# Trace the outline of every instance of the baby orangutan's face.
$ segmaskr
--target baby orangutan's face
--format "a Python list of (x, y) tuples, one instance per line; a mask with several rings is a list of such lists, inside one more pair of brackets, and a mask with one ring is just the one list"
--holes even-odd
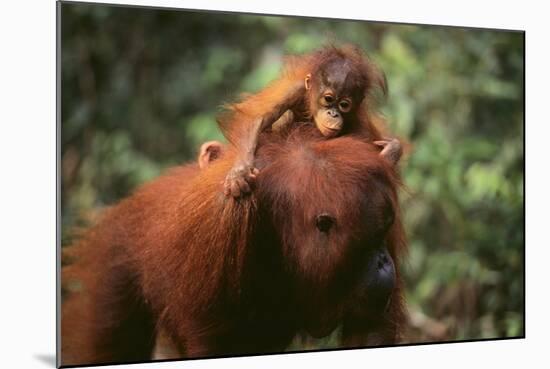
[(310, 108), (316, 125), (324, 137), (333, 137), (340, 134), (348, 117), (355, 113), (356, 108), (360, 101), (355, 101), (360, 94), (363, 86), (358, 86), (357, 81), (351, 68), (348, 61), (342, 60), (335, 60), (321, 67), (315, 76), (308, 74), (305, 79), (305, 85), (309, 95)]

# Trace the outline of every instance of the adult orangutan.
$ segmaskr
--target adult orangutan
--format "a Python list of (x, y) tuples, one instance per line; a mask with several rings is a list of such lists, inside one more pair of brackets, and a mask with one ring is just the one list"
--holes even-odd
[(68, 247), (76, 261), (63, 269), (63, 283), (70, 287), (76, 280), (81, 287), (69, 291), (62, 308), (62, 365), (143, 361), (150, 359), (158, 330), (162, 330), (176, 345), (183, 358), (275, 352), (283, 351), (297, 332), (306, 332), (316, 337), (326, 336), (342, 324), (343, 347), (396, 343), (399, 339), (405, 316), (399, 262), (405, 247), (397, 196), (399, 181), (392, 163), (379, 155), (379, 147), (354, 136), (342, 136), (327, 140), (315, 127), (303, 126), (282, 135), (261, 136), (255, 163), (261, 171), (253, 195), (238, 199), (224, 197), (221, 189), (223, 180), (239, 154), (231, 146), (220, 157), (201, 169), (196, 163), (179, 167), (140, 188), (131, 196), (106, 211), (98, 224), (86, 232), (76, 246)]

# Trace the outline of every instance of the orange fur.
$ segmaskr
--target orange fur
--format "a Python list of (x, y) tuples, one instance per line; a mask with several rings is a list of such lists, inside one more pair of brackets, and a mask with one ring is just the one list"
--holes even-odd
[[(244, 94), (240, 102), (226, 105), (226, 111), (218, 120), (221, 129), (226, 137), (233, 145), (240, 146), (244, 137), (250, 135), (251, 123), (275, 110), (277, 106), (287, 98), (288, 92), (299, 86), (303, 86), (306, 75), (317, 73), (330, 58), (342, 58), (348, 60), (353, 66), (359, 78), (356, 82), (364, 91), (364, 98), (358, 110), (350, 122), (346, 122), (345, 133), (360, 134), (371, 142), (382, 138), (380, 131), (383, 122), (375, 113), (376, 91), (380, 89), (384, 97), (387, 93), (387, 86), (384, 74), (373, 62), (356, 47), (349, 45), (341, 47), (330, 46), (311, 53), (299, 56), (291, 56), (286, 58), (282, 75), (256, 94)], [(310, 102), (306, 101), (308, 96), (304, 96), (304, 100), (293, 106), (293, 110), (297, 110), (298, 116), (296, 122), (311, 121)]]
[[(372, 236), (378, 227), (382, 207), (391, 206), (397, 218), (385, 238), (399, 274), (399, 261), (405, 247), (397, 200), (398, 177), (389, 163), (379, 157), (374, 146), (350, 136), (326, 140), (305, 126), (281, 137), (267, 136), (258, 151), (257, 163), (261, 171), (253, 196), (238, 200), (224, 198), (220, 185), (238, 153), (230, 148), (222, 157), (200, 170), (196, 164), (182, 166), (141, 187), (131, 196), (105, 211), (100, 221), (86, 233), (72, 249), (76, 261), (63, 269), (63, 285), (79, 282), (81, 286), (64, 297), (62, 320), (62, 365), (75, 365), (149, 360), (159, 329), (178, 345), (183, 357), (199, 357), (233, 354), (248, 354), (282, 351), (297, 331), (306, 330), (313, 334), (328, 334), (337, 324), (351, 320), (362, 328), (349, 333), (348, 345), (370, 343), (356, 340), (374, 332), (383, 344), (397, 341), (405, 317), (401, 283), (395, 289), (387, 315), (373, 317), (357, 315), (354, 311), (365, 301), (358, 301), (356, 292), (365, 288), (359, 282), (362, 271), (361, 255), (372, 245)], [(335, 231), (328, 236), (320, 235), (311, 219), (321, 212), (331, 212), (337, 220)]]

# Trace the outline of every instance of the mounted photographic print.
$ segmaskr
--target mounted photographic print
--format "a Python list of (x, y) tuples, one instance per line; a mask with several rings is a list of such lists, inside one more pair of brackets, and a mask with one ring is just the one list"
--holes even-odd
[(524, 337), (524, 32), (513, 31), (205, 11), (71, 2), (58, 2), (58, 103), (59, 205), (58, 364), (63, 367), (270, 354)]

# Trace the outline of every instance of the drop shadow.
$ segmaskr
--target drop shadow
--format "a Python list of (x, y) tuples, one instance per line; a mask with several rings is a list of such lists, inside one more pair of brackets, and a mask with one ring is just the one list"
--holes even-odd
[(51, 354), (35, 354), (33, 355), (35, 359), (51, 367), (56, 367), (56, 356)]

